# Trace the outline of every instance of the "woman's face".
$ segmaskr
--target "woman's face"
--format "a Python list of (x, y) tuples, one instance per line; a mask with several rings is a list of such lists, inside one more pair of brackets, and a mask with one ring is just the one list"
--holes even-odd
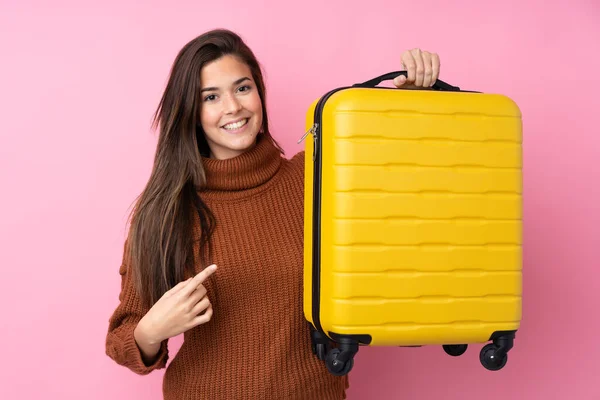
[(262, 125), (262, 104), (258, 90), (249, 67), (234, 56), (228, 55), (205, 65), (201, 72), (201, 94), (200, 121), (213, 158), (220, 159), (226, 159), (236, 157), (252, 147), (255, 143), (256, 137)]

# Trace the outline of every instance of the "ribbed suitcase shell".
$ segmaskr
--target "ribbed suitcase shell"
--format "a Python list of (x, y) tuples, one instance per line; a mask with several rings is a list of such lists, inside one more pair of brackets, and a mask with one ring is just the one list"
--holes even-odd
[[(333, 94), (325, 103), (317, 136), (321, 143), (321, 176), (313, 177), (314, 140), (312, 134), (306, 137), (304, 310), (306, 319), (314, 325), (313, 296), (318, 295), (318, 324), (327, 335), (370, 335), (372, 346), (414, 346), (436, 344), (482, 343), (489, 340), (494, 332), (518, 330), (521, 321), (522, 257), (522, 127), (520, 110), (512, 100), (502, 95), (465, 92), (447, 92), (382, 88), (347, 88)], [(320, 251), (319, 284), (313, 293), (313, 250)], [(313, 205), (313, 183), (316, 179), (321, 191), (321, 204)], [(307, 112), (306, 128), (310, 129), (314, 123), (316, 100)], [(313, 249), (313, 229), (320, 234), (319, 249)], [(313, 226), (313, 206), (320, 214), (320, 226)]]

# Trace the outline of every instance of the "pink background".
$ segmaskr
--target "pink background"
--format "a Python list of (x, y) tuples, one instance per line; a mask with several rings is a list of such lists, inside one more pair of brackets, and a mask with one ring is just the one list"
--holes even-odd
[(596, 158), (600, 150), (599, 73), (600, 4), (596, 0), (561, 2), (507, 0), (495, 3), (474, 1), (302, 1), (297, 5), (281, 1), (173, 2), (62, 1), (42, 2), (2, 0), (0, 7), (0, 152), (2, 261), (0, 399), (160, 399), (162, 371), (142, 378), (117, 365), (103, 353), (108, 317), (117, 303), (120, 261), (126, 214), (149, 175), (157, 136), (148, 129), (175, 54), (186, 42), (207, 29), (225, 26), (243, 34), (265, 67), (273, 132), (291, 155), (301, 149), (294, 141), (304, 133), (304, 112), (313, 99), (333, 87), (355, 83), (398, 68), (401, 50), (418, 46), (440, 53), (442, 62), (441, 79), (464, 88), (505, 94), (517, 101), (524, 115), (524, 320), (506, 369), (495, 373), (484, 370), (477, 359), (480, 346), (473, 346), (460, 358), (449, 357), (439, 348), (399, 349), (360, 349), (352, 375), (349, 399), (600, 399), (600, 334), (599, 192), (600, 172)]

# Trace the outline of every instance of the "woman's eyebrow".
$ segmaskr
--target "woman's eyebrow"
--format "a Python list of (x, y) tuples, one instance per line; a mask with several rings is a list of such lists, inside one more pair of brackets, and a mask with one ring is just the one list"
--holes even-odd
[[(237, 85), (247, 80), (250, 80), (250, 78), (246, 77), (244, 77), (237, 80), (233, 83), (233, 86)], [(218, 88), (216, 87), (206, 87), (208, 88), (204, 88), (199, 92), (214, 91), (218, 91)]]

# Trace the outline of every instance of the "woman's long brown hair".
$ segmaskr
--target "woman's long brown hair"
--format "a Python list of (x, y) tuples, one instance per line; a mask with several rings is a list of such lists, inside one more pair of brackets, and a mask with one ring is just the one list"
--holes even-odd
[[(264, 83), (260, 66), (254, 54), (238, 35), (228, 30), (219, 29), (210, 31), (190, 41), (179, 52), (172, 67), (167, 85), (154, 116), (154, 128), (159, 127), (159, 137), (151, 175), (145, 188), (138, 198), (130, 215), (131, 226), (127, 242), (127, 259), (131, 266), (137, 291), (144, 305), (150, 307), (167, 291), (179, 282), (193, 275), (195, 262), (206, 263), (209, 238), (215, 227), (215, 218), (196, 192), (205, 187), (206, 181), (202, 158), (210, 153), (199, 119), (201, 102), (200, 92), (201, 86), (200, 77), (203, 66), (226, 55), (233, 55), (249, 66), (262, 102), (263, 113), (261, 134), (265, 135), (282, 151), (269, 132)], [(199, 240), (200, 260), (196, 260), (194, 242)]]

